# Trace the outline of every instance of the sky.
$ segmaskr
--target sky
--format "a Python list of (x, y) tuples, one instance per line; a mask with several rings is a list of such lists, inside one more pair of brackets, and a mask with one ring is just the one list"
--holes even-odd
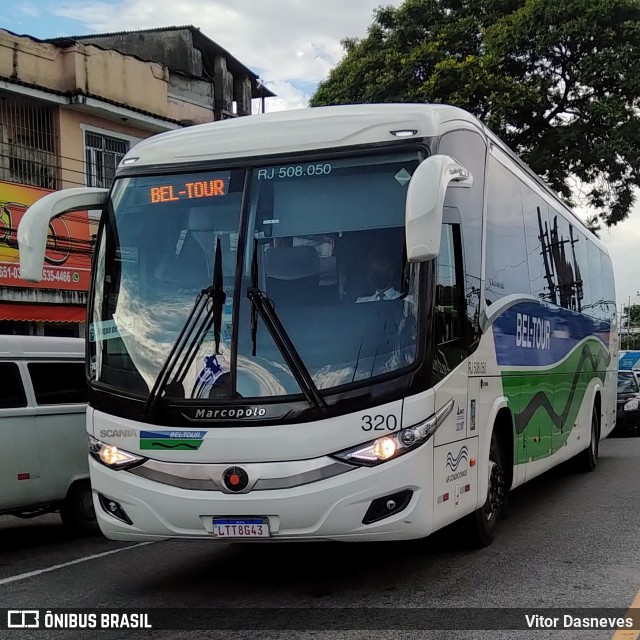
[[(341, 59), (343, 52), (340, 42), (344, 37), (363, 37), (372, 19), (374, 9), (380, 5), (400, 5), (402, 0), (114, 0), (0, 0), (0, 27), (18, 33), (43, 38), (190, 24), (194, 25), (259, 75), (261, 79), (278, 97), (267, 100), (267, 111), (305, 108), (316, 86)], [(602, 229), (600, 238), (608, 248), (614, 264), (618, 303), (640, 303), (640, 201), (634, 206), (627, 220), (610, 229)], [(588, 212), (578, 209), (577, 214), (584, 218)]]

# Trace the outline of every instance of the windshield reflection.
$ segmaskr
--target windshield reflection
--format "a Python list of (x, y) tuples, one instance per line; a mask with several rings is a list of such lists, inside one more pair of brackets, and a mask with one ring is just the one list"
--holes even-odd
[[(220, 244), (225, 300), (218, 354), (212, 328), (202, 338), (193, 362), (180, 385), (167, 385), (166, 396), (177, 398), (254, 398), (300, 394), (300, 388), (265, 324), (259, 323), (253, 356), (249, 300), (246, 296), (255, 246), (260, 289), (268, 297), (318, 390), (355, 383), (410, 366), (416, 357), (417, 271), (407, 265), (404, 245), (404, 205), (408, 180), (418, 163), (417, 155), (343, 159), (254, 170), (249, 192), (247, 252), (238, 255), (244, 170), (118, 179), (97, 253), (93, 313), (89, 330), (92, 374), (96, 380), (125, 392), (147, 397), (202, 289), (212, 286), (215, 246)], [(237, 264), (241, 266), (241, 282), (235, 282)]]

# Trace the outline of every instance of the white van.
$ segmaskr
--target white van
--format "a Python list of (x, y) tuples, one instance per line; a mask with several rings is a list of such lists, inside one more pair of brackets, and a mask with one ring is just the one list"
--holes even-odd
[(88, 533), (97, 530), (89, 479), (85, 416), (88, 399), (84, 365), (85, 341), (78, 338), (0, 335), (0, 514), (28, 518), (58, 510), (64, 524), (76, 533)]

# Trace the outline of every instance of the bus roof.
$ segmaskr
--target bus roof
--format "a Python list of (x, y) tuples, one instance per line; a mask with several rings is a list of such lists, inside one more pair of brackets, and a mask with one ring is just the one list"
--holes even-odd
[(28, 336), (0, 335), (0, 360), (23, 359), (55, 359), (66, 358), (83, 359), (85, 352), (85, 340), (80, 338), (38, 336)]
[[(119, 172), (131, 167), (135, 172), (144, 167), (157, 168), (199, 163), (300, 153), (307, 151), (406, 141), (406, 138), (394, 136), (392, 131), (414, 130), (416, 139), (441, 135), (445, 124), (455, 122), (465, 123), (462, 127), (475, 129), (485, 137), (486, 141), (499, 147), (521, 171), (536, 183), (554, 203), (561, 207), (588, 233), (586, 225), (556, 193), (483, 123), (467, 111), (450, 105), (409, 103), (387, 104), (363, 104), (305, 108), (235, 118), (169, 131), (141, 141), (126, 154), (118, 168)], [(604, 253), (608, 254), (606, 247), (594, 234), (591, 239)]]
[(404, 140), (390, 133), (399, 130), (416, 130), (415, 138), (422, 138), (438, 135), (441, 124), (453, 120), (461, 120), (483, 127), (476, 118), (462, 109), (446, 105), (406, 104), (366, 104), (298, 109), (229, 119), (162, 133), (142, 141), (129, 151), (122, 162), (126, 164), (136, 157), (135, 166), (156, 166), (291, 153)]

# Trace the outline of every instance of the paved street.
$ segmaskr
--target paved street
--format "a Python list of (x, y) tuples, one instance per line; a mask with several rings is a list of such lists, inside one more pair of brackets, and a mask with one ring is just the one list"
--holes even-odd
[[(481, 551), (467, 551), (453, 531), (445, 531), (421, 543), (350, 545), (342, 544), (216, 545), (205, 542), (172, 541), (143, 545), (110, 542), (100, 536), (81, 540), (68, 539), (56, 515), (25, 521), (6, 517), (0, 518), (0, 608), (63, 607), (243, 607), (249, 621), (254, 607), (294, 607), (440, 607), (629, 607), (640, 588), (640, 537), (638, 533), (640, 482), (640, 437), (610, 438), (602, 443), (599, 469), (593, 474), (577, 475), (565, 468), (554, 470), (513, 493), (510, 514), (493, 546)], [(218, 632), (211, 637), (344, 637), (477, 638), (612, 638), (612, 631), (462, 632), (357, 631), (353, 632), (258, 631)], [(201, 638), (203, 632), (153, 632), (134, 637)], [(52, 632), (47, 637), (93, 637), (90, 632)], [(15, 632), (18, 638), (45, 637), (37, 633)], [(108, 637), (133, 637), (134, 633), (122, 631)]]

